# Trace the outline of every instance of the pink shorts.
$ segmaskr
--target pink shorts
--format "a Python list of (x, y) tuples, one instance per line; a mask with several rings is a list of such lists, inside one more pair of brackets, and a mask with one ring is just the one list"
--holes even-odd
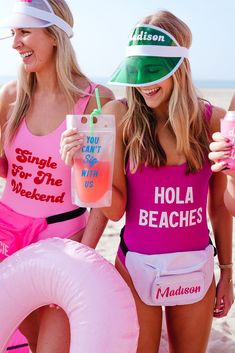
[(16, 212), (7, 206), (0, 202), (0, 261), (4, 260), (7, 257), (19, 250), (30, 244), (38, 241), (38, 237), (39, 233), (46, 229), (49, 224), (60, 222), (77, 217), (83, 214), (87, 210), (84, 208), (79, 208), (72, 211), (45, 218), (35, 218), (28, 216), (20, 214)]

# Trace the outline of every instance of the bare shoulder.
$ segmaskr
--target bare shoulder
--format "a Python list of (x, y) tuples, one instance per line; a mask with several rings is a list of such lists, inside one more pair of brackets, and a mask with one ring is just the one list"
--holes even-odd
[(99, 90), (100, 98), (107, 99), (107, 100), (111, 100), (115, 99), (114, 92), (113, 94), (112, 90), (107, 87), (103, 85), (99, 85)]
[(211, 133), (213, 133), (219, 131), (220, 131), (220, 123), (221, 119), (223, 119), (226, 113), (226, 111), (222, 108), (215, 106), (213, 106), (212, 114), (210, 123)]
[[(99, 93), (100, 101), (102, 107), (108, 102), (114, 99), (115, 99), (112, 91), (108, 88), (102, 85), (98, 85), (98, 89)], [(97, 104), (96, 97), (94, 93), (93, 92), (90, 96), (89, 102), (87, 106), (86, 111), (87, 114), (91, 114), (92, 111), (97, 108)]]
[(6, 120), (11, 104), (15, 102), (16, 98), (17, 85), (16, 81), (12, 81), (4, 85), (0, 88), (0, 123), (3, 124)]
[(1, 104), (3, 100), (4, 101), (9, 104), (14, 102), (16, 98), (17, 85), (17, 81), (11, 81), (6, 84), (2, 86), (1, 86), (0, 90), (0, 94)]
[(102, 113), (105, 114), (115, 115), (116, 129), (117, 133), (122, 139), (122, 134), (123, 128), (122, 119), (127, 112), (127, 106), (123, 101), (119, 100), (114, 100), (105, 104), (102, 108)]
[(235, 108), (235, 95), (234, 93), (230, 103), (229, 110), (233, 110), (234, 112)]
[(113, 114), (119, 118), (125, 115), (127, 111), (127, 105), (121, 100), (112, 100), (105, 104), (102, 108), (102, 112), (106, 114)]

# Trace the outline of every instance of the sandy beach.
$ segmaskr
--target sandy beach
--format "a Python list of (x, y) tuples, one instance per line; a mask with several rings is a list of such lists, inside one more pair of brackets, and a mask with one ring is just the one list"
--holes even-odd
[[(231, 353), (235, 352), (235, 304), (227, 317), (222, 319), (214, 319), (212, 330), (207, 353)], [(115, 223), (110, 221), (97, 247), (97, 251), (108, 260), (113, 263), (114, 261), (119, 241), (119, 233), (121, 228), (124, 223), (124, 218), (120, 221)], [(228, 109), (229, 103), (233, 94), (233, 90), (227, 89), (228, 90), (208, 89), (200, 90), (200, 91), (205, 99), (208, 99), (212, 104)], [(161, 353), (168, 353), (166, 328), (164, 322), (160, 352)], [(121, 88), (115, 89), (116, 97), (120, 98), (124, 96), (124, 90)], [(233, 246), (233, 262), (235, 262), (235, 250)], [(218, 266), (215, 266), (216, 277), (218, 277)], [(3, 183), (0, 179), (0, 190), (3, 186)], [(114, 90), (113, 85), (112, 88)]]

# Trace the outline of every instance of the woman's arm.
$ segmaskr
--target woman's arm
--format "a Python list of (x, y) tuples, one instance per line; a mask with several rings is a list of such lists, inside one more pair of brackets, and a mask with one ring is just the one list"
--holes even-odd
[(99, 240), (103, 233), (107, 224), (108, 220), (104, 215), (101, 209), (95, 208), (94, 208), (90, 210), (90, 213), (89, 218), (82, 238), (81, 243), (86, 245), (92, 248), (96, 247), (99, 241)]
[(103, 114), (110, 114), (115, 116), (116, 126), (116, 140), (115, 149), (114, 168), (113, 172), (112, 195), (112, 203), (110, 207), (102, 208), (102, 210), (105, 216), (113, 221), (118, 221), (123, 215), (125, 211), (126, 207), (126, 201), (127, 197), (125, 172), (124, 157), (123, 131), (122, 124), (122, 117), (126, 114), (127, 110), (127, 106), (120, 101), (113, 101), (106, 104), (103, 108)]
[(0, 177), (6, 178), (7, 174), (7, 169), (8, 165), (7, 160), (4, 154), (3, 141), (3, 130), (6, 123), (11, 105), (15, 100), (16, 98), (16, 82), (12, 81), (1, 87), (0, 92)]
[(210, 189), (208, 201), (208, 211), (215, 240), (216, 247), (218, 255), (218, 261), (220, 265), (226, 265), (225, 268), (220, 268), (220, 278), (217, 286), (216, 295), (216, 300), (214, 314), (215, 317), (221, 317), (226, 316), (234, 300), (233, 288), (232, 277), (233, 279), (232, 268), (232, 217), (225, 205), (224, 200), (224, 193), (226, 186), (226, 176), (220, 172), (219, 173), (213, 174), (210, 181)]
[(230, 105), (228, 110), (233, 111), (235, 110), (235, 94), (234, 94), (231, 100)]
[(225, 191), (224, 198), (225, 204), (231, 215), (235, 217), (235, 173), (232, 175), (228, 175), (227, 178), (227, 187)]
[(7, 160), (5, 156), (1, 156), (0, 159), (0, 177), (4, 178), (8, 177), (7, 176), (8, 165)]
[(81, 243), (95, 248), (106, 226), (108, 219), (112, 219), (114, 221), (119, 220), (125, 212), (126, 204), (126, 183), (124, 171), (124, 151), (122, 129), (121, 122), (122, 118), (126, 112), (126, 106), (119, 101), (113, 101), (108, 103), (103, 107), (102, 112), (104, 114), (112, 114), (115, 116), (116, 124), (116, 142), (115, 151), (114, 168), (112, 188), (112, 202), (111, 206), (99, 209), (92, 209), (90, 215)]
[[(210, 179), (208, 203), (208, 211), (214, 235), (218, 256), (219, 265), (230, 265), (225, 268), (221, 268), (220, 277), (217, 287), (215, 308), (214, 313), (214, 317), (223, 317), (227, 314), (234, 300), (232, 277), (232, 269), (230, 264), (232, 264), (232, 218), (228, 210), (225, 205), (224, 196), (227, 184), (226, 175), (221, 172), (214, 173)], [(224, 113), (220, 109), (214, 108), (211, 124), (211, 130), (217, 129), (221, 119)]]

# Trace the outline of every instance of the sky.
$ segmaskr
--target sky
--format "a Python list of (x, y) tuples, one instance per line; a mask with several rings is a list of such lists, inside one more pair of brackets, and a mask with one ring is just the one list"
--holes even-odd
[[(66, 0), (71, 9), (75, 20), (73, 43), (81, 69), (90, 78), (101, 78), (108, 79), (119, 64), (124, 56), (129, 34), (136, 22), (145, 16), (153, 13), (158, 10), (165, 9), (172, 12), (189, 26), (193, 35), (193, 42), (190, 52), (190, 59), (194, 80), (220, 80), (224, 81), (235, 80), (235, 7), (235, 0), (120, 0)], [(1, 55), (0, 66), (0, 84), (2, 76), (16, 76), (18, 65), (21, 60), (16, 52), (11, 47), (12, 39), (0, 40), (0, 51)], [(0, 14), (1, 19), (8, 15), (15, 0), (0, 0), (1, 9)]]

